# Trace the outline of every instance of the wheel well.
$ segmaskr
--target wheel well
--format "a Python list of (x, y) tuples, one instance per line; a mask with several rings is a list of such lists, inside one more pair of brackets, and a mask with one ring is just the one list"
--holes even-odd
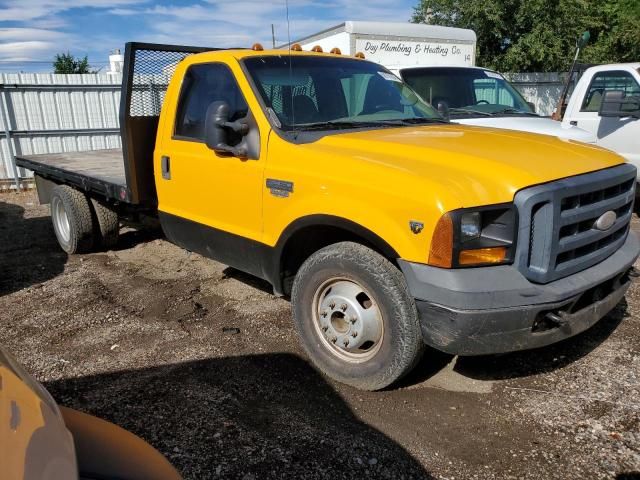
[(299, 229), (289, 236), (281, 250), (279, 271), (282, 282), (282, 293), (289, 296), (295, 275), (304, 261), (317, 251), (329, 245), (345, 241), (349, 241), (364, 245), (379, 253), (396, 265), (397, 265), (398, 254), (383, 240), (372, 232), (361, 227), (330, 225), (321, 224), (308, 226)]

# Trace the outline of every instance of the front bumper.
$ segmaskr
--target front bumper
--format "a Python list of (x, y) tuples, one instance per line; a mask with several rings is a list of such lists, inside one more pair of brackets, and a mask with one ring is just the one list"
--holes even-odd
[(514, 266), (502, 266), (449, 270), (403, 261), (399, 262), (419, 311), (423, 336), (426, 343), (435, 348), (451, 354), (464, 355), (480, 355), (507, 352), (541, 347), (575, 335), (589, 328), (615, 307), (623, 297), (631, 282), (629, 273), (640, 252), (640, 243), (634, 233), (630, 233), (622, 247), (607, 259), (583, 271), (547, 284), (535, 284), (529, 281)]

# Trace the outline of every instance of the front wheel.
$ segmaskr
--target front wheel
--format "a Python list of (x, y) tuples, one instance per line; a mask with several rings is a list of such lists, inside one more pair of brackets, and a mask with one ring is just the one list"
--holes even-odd
[(377, 390), (387, 387), (410, 371), (420, 358), (424, 349), (415, 302), (410, 295), (402, 273), (389, 261), (374, 251), (362, 245), (349, 242), (341, 242), (321, 249), (306, 260), (297, 274), (293, 285), (292, 298), (295, 325), (303, 347), (316, 367), (331, 378), (364, 390)]

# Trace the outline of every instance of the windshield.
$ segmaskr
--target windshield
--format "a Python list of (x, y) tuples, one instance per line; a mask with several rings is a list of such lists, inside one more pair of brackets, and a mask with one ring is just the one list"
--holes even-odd
[(401, 125), (405, 123), (419, 123), (442, 122), (440, 115), (420, 98), (397, 77), (381, 66), (370, 62), (342, 57), (335, 58), (319, 56), (284, 55), (246, 58), (244, 63), (267, 109), (268, 114), (277, 126), (285, 130), (302, 129), (309, 127), (343, 128), (385, 125)]
[(474, 68), (439, 68), (426, 68), (406, 69), (401, 72), (403, 79), (421, 96), (432, 105), (436, 106), (440, 103), (445, 104), (450, 110), (451, 118), (496, 115), (531, 115), (535, 113), (517, 90), (508, 83), (500, 74), (486, 70)]

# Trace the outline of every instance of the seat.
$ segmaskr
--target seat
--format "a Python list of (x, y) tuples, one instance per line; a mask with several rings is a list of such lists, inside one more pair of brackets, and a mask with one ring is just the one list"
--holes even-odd
[(292, 98), (293, 112), (293, 116), (292, 120), (297, 124), (301, 124), (312, 123), (320, 121), (320, 114), (313, 100), (308, 95), (296, 95)]

